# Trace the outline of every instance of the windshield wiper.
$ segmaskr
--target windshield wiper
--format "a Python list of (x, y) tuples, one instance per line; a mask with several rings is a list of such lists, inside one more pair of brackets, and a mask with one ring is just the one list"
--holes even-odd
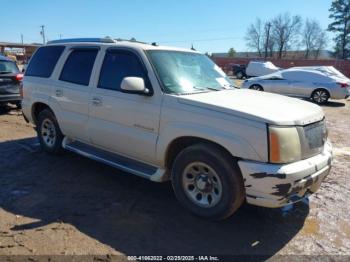
[(219, 91), (223, 89), (219, 89), (211, 87), (205, 87), (193, 86), (194, 89), (205, 91), (203, 90), (208, 90)]
[(13, 73), (11, 71), (0, 71), (0, 74), (6, 74)]

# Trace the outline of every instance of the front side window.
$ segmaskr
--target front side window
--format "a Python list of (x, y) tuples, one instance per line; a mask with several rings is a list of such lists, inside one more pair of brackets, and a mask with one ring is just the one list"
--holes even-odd
[(88, 86), (89, 84), (90, 78), (95, 60), (98, 50), (96, 49), (78, 49), (72, 51), (67, 59), (63, 68), (59, 79), (68, 82)]
[(111, 50), (106, 52), (105, 58), (102, 66), (98, 86), (98, 88), (114, 90), (121, 91), (121, 86), (122, 80), (126, 77), (139, 77), (144, 79), (146, 85), (148, 85), (148, 79), (145, 71), (140, 61), (136, 55), (130, 52), (126, 51), (115, 50)]
[(51, 75), (59, 58), (61, 55), (65, 47), (63, 46), (46, 46), (40, 48), (36, 51), (34, 55), (31, 59), (27, 69), (25, 73), (26, 76), (32, 76), (45, 78), (49, 78)]
[(184, 93), (199, 92), (214, 90), (230, 89), (234, 86), (231, 81), (221, 69), (210, 59), (206, 55), (190, 52), (153, 50), (148, 52), (150, 59), (156, 70), (166, 92), (179, 94)]

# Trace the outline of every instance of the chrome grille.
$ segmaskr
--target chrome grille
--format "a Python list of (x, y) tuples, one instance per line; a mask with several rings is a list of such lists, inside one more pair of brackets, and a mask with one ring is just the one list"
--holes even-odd
[(309, 146), (309, 149), (316, 149), (321, 147), (325, 144), (327, 136), (325, 122), (324, 120), (319, 122), (305, 126), (304, 125), (304, 129), (305, 137)]

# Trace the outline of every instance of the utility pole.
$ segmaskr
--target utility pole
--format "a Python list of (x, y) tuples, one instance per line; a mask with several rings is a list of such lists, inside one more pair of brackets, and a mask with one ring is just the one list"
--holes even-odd
[(24, 62), (23, 60), (24, 63), (26, 60), (26, 48), (22, 45), (24, 45), (23, 34), (21, 34), (21, 41), (24, 58)]
[(43, 39), (43, 44), (47, 43), (46, 42), (45, 37), (45, 25), (41, 25), (41, 27), (40, 25), (41, 29), (40, 33)]

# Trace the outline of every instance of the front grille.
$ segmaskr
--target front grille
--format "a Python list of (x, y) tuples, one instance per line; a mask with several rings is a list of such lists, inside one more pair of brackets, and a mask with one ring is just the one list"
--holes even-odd
[(310, 149), (314, 149), (322, 147), (326, 141), (327, 136), (326, 131), (325, 121), (324, 120), (322, 121), (305, 126), (304, 127), (304, 131), (306, 139), (307, 139), (308, 145)]
[(304, 126), (299, 128), (299, 134), (301, 142), (302, 151), (303, 159), (307, 159), (308, 158), (316, 155), (322, 152), (327, 139), (327, 131), (325, 123), (325, 120), (324, 120)]

